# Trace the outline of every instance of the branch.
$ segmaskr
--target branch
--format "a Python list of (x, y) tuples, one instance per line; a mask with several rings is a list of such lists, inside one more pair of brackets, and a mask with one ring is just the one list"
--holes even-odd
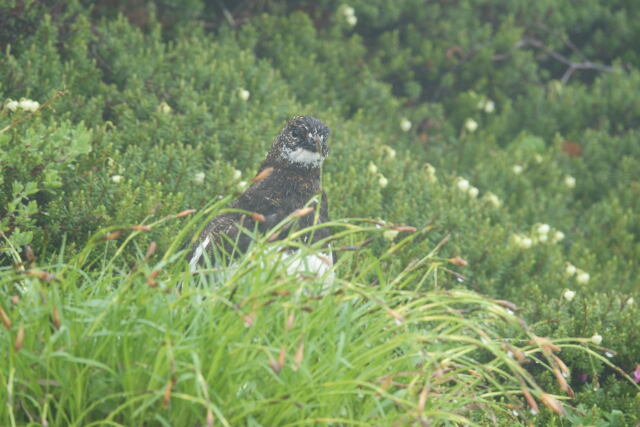
[(568, 67), (560, 80), (564, 85), (568, 82), (572, 75), (577, 70), (592, 70), (604, 72), (613, 72), (618, 70), (618, 68), (606, 65), (595, 63), (586, 59), (580, 50), (570, 40), (565, 39), (564, 43), (575, 53), (582, 57), (584, 61), (578, 62), (573, 61), (561, 54), (552, 50), (541, 41), (537, 39), (526, 37), (515, 43), (509, 52), (502, 54), (493, 55), (492, 60), (499, 61), (509, 58), (515, 50), (519, 49), (525, 46), (529, 46), (543, 51), (552, 58)]

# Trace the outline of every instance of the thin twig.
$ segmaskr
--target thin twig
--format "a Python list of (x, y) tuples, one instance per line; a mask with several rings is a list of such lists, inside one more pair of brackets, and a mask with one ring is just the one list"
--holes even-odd
[(60, 91), (56, 92), (52, 97), (42, 104), (35, 110), (29, 114), (13, 122), (4, 128), (0, 130), (0, 134), (1, 134), (16, 126), (22, 122), (32, 117), (39, 111), (45, 108), (52, 102), (58, 98), (68, 93), (67, 89)]

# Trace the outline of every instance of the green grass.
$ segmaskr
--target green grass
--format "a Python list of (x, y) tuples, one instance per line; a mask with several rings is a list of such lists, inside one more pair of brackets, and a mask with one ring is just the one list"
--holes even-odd
[[(292, 240), (270, 243), (262, 236), (244, 257), (228, 268), (206, 268), (191, 274), (179, 248), (202, 220), (218, 212), (222, 202), (196, 215), (185, 227), (173, 216), (149, 224), (150, 228), (170, 225), (182, 230), (165, 252), (136, 247), (139, 231), (120, 226), (123, 233), (114, 239), (114, 227), (97, 233), (79, 254), (66, 261), (63, 248), (56, 263), (41, 266), (29, 265), (0, 270), (0, 291), (6, 319), (0, 337), (0, 349), (5, 356), (0, 361), (0, 419), (3, 425), (91, 426), (96, 425), (297, 425), (333, 422), (348, 425), (432, 423), (438, 425), (524, 422), (533, 416), (523, 394), (530, 394), (541, 410), (567, 397), (546, 394), (537, 384), (535, 376), (564, 369), (556, 353), (563, 347), (575, 348), (604, 360), (580, 339), (547, 340), (536, 337), (508, 302), (490, 299), (466, 290), (439, 290), (438, 277), (449, 272), (450, 261), (438, 257), (436, 249), (426, 253), (389, 279), (385, 272), (396, 253), (430, 230), (420, 230), (388, 245), (378, 254), (362, 244), (370, 238), (379, 239), (388, 228), (367, 220), (346, 220), (333, 223), (339, 255), (336, 280), (331, 290), (323, 289), (322, 277), (287, 274), (279, 249), (296, 244)], [(125, 259), (124, 253), (137, 253), (135, 261)], [(303, 248), (305, 254), (320, 248)]]

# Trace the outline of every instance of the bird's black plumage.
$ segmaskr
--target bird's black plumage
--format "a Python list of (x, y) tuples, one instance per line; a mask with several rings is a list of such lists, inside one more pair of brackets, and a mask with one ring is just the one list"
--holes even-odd
[[(189, 257), (192, 268), (202, 259), (204, 253), (212, 254), (216, 251), (228, 254), (245, 252), (252, 238), (242, 230), (257, 230), (264, 232), (297, 210), (303, 208), (316, 194), (321, 196), (319, 215), (309, 214), (298, 219), (301, 228), (313, 225), (315, 221), (322, 223), (329, 220), (328, 213), (327, 198), (321, 186), (322, 164), (328, 153), (328, 138), (331, 130), (321, 121), (311, 116), (298, 116), (291, 119), (277, 136), (260, 168), (257, 176), (267, 175), (262, 179), (258, 180), (236, 199), (231, 203), (230, 207), (260, 214), (265, 220), (257, 223), (254, 217), (234, 212), (224, 213), (216, 217), (207, 224), (197, 240)], [(314, 231), (311, 238), (314, 242), (329, 236), (331, 231), (327, 228), (322, 228)]]

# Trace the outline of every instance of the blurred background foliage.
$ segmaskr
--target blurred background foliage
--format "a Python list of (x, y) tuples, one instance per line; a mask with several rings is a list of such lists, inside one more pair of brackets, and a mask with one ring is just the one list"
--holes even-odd
[[(332, 128), (331, 152), (324, 171), (332, 218), (369, 217), (421, 227), (431, 223), (433, 232), (398, 256), (398, 268), (450, 235), (440, 254), (462, 257), (470, 264), (440, 283), (444, 287), (465, 287), (519, 304), (539, 335), (601, 336), (615, 363), (629, 374), (640, 361), (640, 263), (640, 97), (640, 10), (634, 0), (585, 0), (580, 2), (503, 0), (384, 0), (122, 1), (5, 0), (0, 6), (0, 200), (1, 264), (17, 263), (9, 248), (29, 244), (43, 263), (65, 243), (68, 251), (79, 251), (91, 233), (104, 226), (137, 223), (188, 208), (200, 208), (222, 196), (239, 191), (241, 183), (250, 179), (286, 118), (299, 114), (317, 115)], [(564, 355), (574, 369), (572, 384), (577, 391), (576, 405), (596, 418), (624, 412), (625, 423), (640, 423), (639, 399), (633, 388), (599, 362), (579, 355)], [(147, 237), (166, 245), (176, 231), (161, 227)], [(47, 105), (32, 115), (27, 99)], [(572, 299), (563, 297), (568, 289), (576, 294)]]

